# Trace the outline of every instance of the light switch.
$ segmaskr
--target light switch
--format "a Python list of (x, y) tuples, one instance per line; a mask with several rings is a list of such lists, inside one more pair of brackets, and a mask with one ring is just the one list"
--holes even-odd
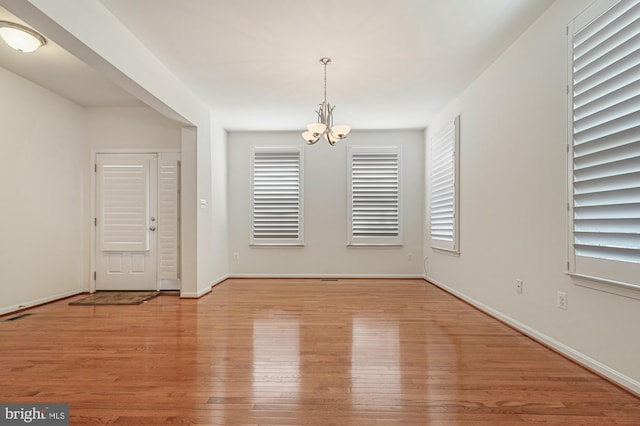
[(205, 209), (207, 205), (207, 200), (205, 199), (200, 199), (200, 207), (201, 209)]

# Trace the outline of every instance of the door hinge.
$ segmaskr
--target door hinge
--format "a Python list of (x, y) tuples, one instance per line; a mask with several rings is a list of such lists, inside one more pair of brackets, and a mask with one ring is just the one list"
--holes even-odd
[(566, 26), (566, 34), (568, 37), (569, 33), (569, 26)]
[(97, 164), (98, 163), (94, 164), (94, 172), (97, 173)]
[(97, 226), (97, 218), (94, 218), (94, 226)]
[(567, 263), (567, 271), (570, 271), (571, 270), (570, 266), (570, 262), (568, 260)]
[(97, 273), (95, 270), (93, 276), (94, 274), (94, 281), (98, 280), (97, 279)]

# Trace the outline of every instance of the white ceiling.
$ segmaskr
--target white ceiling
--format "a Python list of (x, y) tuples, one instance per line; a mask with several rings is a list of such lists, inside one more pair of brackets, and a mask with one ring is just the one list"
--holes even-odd
[[(336, 106), (334, 113), (335, 123), (370, 129), (425, 127), (433, 114), (464, 89), (551, 4), (552, 0), (190, 0), (99, 0), (202, 100), (210, 105), (220, 123), (230, 130), (277, 130), (298, 129), (315, 120), (315, 111), (323, 96), (323, 69), (318, 60), (324, 56), (332, 57), (333, 64), (328, 67), (328, 101)], [(112, 89), (85, 65), (66, 57), (61, 49), (57, 47), (47, 54), (47, 66), (20, 68), (19, 73), (84, 105), (130, 104), (132, 100)], [(17, 73), (15, 60), (8, 60), (3, 45), (0, 49), (0, 65)]]

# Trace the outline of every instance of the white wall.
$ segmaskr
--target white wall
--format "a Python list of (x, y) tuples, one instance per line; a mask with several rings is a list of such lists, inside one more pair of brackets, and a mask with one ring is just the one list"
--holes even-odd
[[(250, 183), (251, 173), (250, 146), (299, 146), (305, 144), (298, 132), (231, 132), (228, 136), (228, 173), (230, 274), (238, 276), (422, 276), (422, 233), (423, 225), (424, 181), (423, 177), (424, 151), (424, 130), (376, 131), (361, 131), (355, 130), (348, 138), (332, 147), (323, 140), (312, 146), (305, 145), (304, 182), (304, 221), (305, 247), (253, 247), (249, 246), (251, 225), (250, 202)], [(347, 145), (356, 146), (402, 146), (404, 247), (347, 247), (348, 213)], [(240, 259), (234, 260), (233, 253), (238, 253)], [(408, 260), (408, 253), (413, 253), (413, 260)]]
[(212, 216), (212, 251), (213, 255), (209, 263), (212, 269), (211, 276), (215, 278), (212, 284), (216, 284), (228, 277), (229, 271), (229, 246), (227, 174), (228, 169), (227, 160), (227, 132), (221, 127), (215, 124), (215, 120), (212, 116), (213, 128), (213, 139), (211, 151), (211, 160), (212, 202), (210, 208)]
[(77, 105), (0, 67), (0, 91), (2, 98), (0, 105), (0, 191), (2, 195), (0, 213), (0, 313), (12, 311), (22, 306), (29, 306), (81, 291), (83, 286), (83, 176), (85, 153), (84, 141), (83, 110)]
[(91, 280), (91, 247), (94, 228), (91, 223), (92, 211), (91, 206), (92, 200), (93, 170), (92, 165), (95, 161), (95, 152), (138, 152), (181, 151), (181, 124), (168, 119), (149, 107), (141, 106), (139, 107), (95, 107), (85, 108), (83, 125), (86, 129), (86, 136), (83, 142), (86, 147), (86, 154), (83, 166), (85, 185), (84, 197), (85, 203), (85, 214), (88, 219), (83, 222), (85, 235), (84, 266), (85, 290), (89, 291), (90, 287), (87, 278)]
[[(197, 169), (192, 166), (197, 163), (197, 130), (193, 128), (182, 128), (182, 152), (181, 157), (182, 161), (181, 174), (181, 214), (182, 222), (187, 218), (192, 218), (197, 217), (197, 200), (198, 196), (197, 187)], [(197, 283), (198, 250), (197, 245), (197, 228), (193, 226), (186, 226), (182, 223), (181, 230), (181, 284), (188, 283)], [(194, 285), (187, 289), (182, 284), (181, 294), (188, 292), (190, 297), (197, 297), (197, 292)], [(188, 168), (186, 165), (192, 165)]]
[[(166, 116), (196, 128), (196, 156), (188, 156), (188, 163), (183, 157), (183, 167), (196, 172), (196, 196), (187, 198), (187, 202), (195, 203), (202, 198), (212, 202), (211, 144), (218, 143), (213, 138), (213, 134), (210, 109), (103, 6), (99, 0), (58, 0), (54, 4), (46, 0), (0, 0), (5, 8), (47, 35), (71, 53)], [(215, 255), (213, 248), (215, 233), (211, 225), (212, 214), (209, 208), (201, 209), (192, 207), (183, 211), (183, 223), (184, 233), (197, 241), (186, 241), (189, 245), (197, 247), (196, 257), (189, 267), (197, 270), (192, 279), (182, 279), (182, 295), (194, 297), (206, 292), (217, 278), (210, 264)], [(196, 217), (185, 217), (186, 212), (192, 212)]]
[[(545, 14), (459, 97), (441, 111), (430, 127), (435, 132), (448, 120), (461, 113), (461, 204), (460, 257), (454, 257), (433, 251), (425, 246), (428, 257), (428, 277), (491, 311), (548, 343), (606, 374), (628, 387), (640, 392), (640, 375), (638, 325), (640, 321), (640, 300), (578, 286), (565, 274), (567, 257), (566, 189), (567, 99), (565, 92), (567, 63), (567, 43), (565, 28), (568, 22), (590, 4), (592, 0), (564, 0), (555, 2)], [(567, 292), (568, 308), (565, 312), (556, 307), (557, 291)], [(516, 294), (515, 283), (518, 278), (524, 281), (524, 294)]]
[(87, 143), (91, 151), (108, 150), (139, 150), (144, 151), (181, 150), (181, 124), (168, 119), (149, 107), (143, 106), (139, 107), (96, 107), (86, 108)]
[(2, 132), (0, 143), (0, 173), (3, 198), (0, 219), (2, 225), (0, 247), (0, 313), (10, 311), (89, 289), (90, 280), (91, 208), (91, 183), (93, 152), (107, 150), (181, 150), (181, 125), (164, 117), (148, 107), (104, 108), (83, 108), (4, 69), (0, 69), (0, 91), (3, 95), (3, 101), (0, 105), (0, 128)]

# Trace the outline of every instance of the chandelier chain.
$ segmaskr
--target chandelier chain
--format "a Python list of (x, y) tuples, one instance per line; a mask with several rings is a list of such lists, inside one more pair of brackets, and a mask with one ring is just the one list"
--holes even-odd
[(324, 66), (324, 102), (326, 105), (327, 99), (327, 64), (325, 61)]

